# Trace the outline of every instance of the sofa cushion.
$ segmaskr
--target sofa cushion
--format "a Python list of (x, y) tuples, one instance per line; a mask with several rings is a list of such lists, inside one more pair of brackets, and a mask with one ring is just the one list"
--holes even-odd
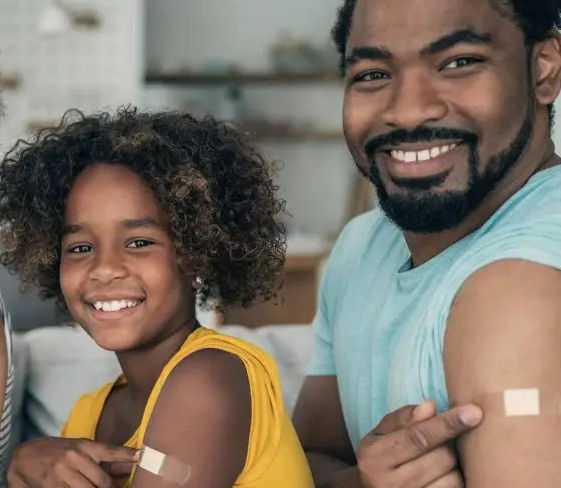
[(25, 413), (27, 422), (24, 434), (27, 439), (38, 435), (58, 435), (75, 402), (80, 395), (97, 388), (116, 378), (120, 372), (120, 367), (114, 353), (101, 349), (81, 328), (69, 326), (59, 326), (33, 330), (22, 335), (27, 344), (29, 357), (28, 364), (25, 406)]

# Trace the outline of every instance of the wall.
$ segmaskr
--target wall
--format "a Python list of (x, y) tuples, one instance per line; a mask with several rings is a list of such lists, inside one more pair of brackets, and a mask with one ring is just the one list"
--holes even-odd
[[(69, 0), (71, 5), (79, 9), (93, 9), (99, 13), (101, 20), (99, 30), (71, 30), (57, 35), (45, 36), (37, 27), (51, 3), (47, 0), (0, 0), (0, 69), (5, 76), (17, 75), (21, 81), (16, 90), (3, 90), (2, 96), (5, 106), (5, 113), (0, 123), (0, 146), (4, 149), (11, 146), (17, 138), (28, 135), (30, 123), (57, 122), (67, 108), (76, 107), (88, 112), (114, 108), (122, 104), (138, 103), (143, 73), (143, 6), (140, 0)], [(41, 302), (34, 293), (23, 295), (19, 292), (19, 281), (0, 265), (0, 281), (2, 294), (10, 311), (15, 327), (21, 329), (56, 323), (61, 320), (52, 302)]]

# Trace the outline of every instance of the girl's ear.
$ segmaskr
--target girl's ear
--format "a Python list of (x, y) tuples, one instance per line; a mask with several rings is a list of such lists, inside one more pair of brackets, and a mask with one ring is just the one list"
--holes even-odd
[(193, 289), (198, 290), (203, 287), (203, 281), (201, 277), (202, 276), (196, 275), (193, 280), (192, 283), (192, 285)]
[(178, 267), (180, 272), (185, 276), (187, 280), (191, 279), (191, 287), (195, 290), (201, 289), (204, 283), (200, 272), (195, 269), (193, 262), (189, 257), (184, 254), (179, 254), (177, 260)]

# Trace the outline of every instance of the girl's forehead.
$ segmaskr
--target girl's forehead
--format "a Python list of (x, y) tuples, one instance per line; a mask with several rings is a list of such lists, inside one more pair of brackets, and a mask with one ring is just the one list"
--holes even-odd
[(165, 214), (156, 196), (145, 181), (131, 169), (119, 164), (98, 163), (89, 167), (80, 174), (71, 188), (66, 205), (66, 220), (96, 220), (102, 218), (106, 220), (114, 220), (120, 218), (137, 218), (139, 214), (157, 221), (165, 219)]

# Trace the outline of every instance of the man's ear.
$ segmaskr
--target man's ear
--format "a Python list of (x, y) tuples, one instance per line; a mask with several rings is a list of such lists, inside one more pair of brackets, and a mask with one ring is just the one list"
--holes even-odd
[(556, 30), (551, 37), (546, 40), (536, 44), (533, 55), (534, 87), (534, 93), (538, 104), (545, 106), (549, 105), (555, 102), (561, 90), (561, 34)]

